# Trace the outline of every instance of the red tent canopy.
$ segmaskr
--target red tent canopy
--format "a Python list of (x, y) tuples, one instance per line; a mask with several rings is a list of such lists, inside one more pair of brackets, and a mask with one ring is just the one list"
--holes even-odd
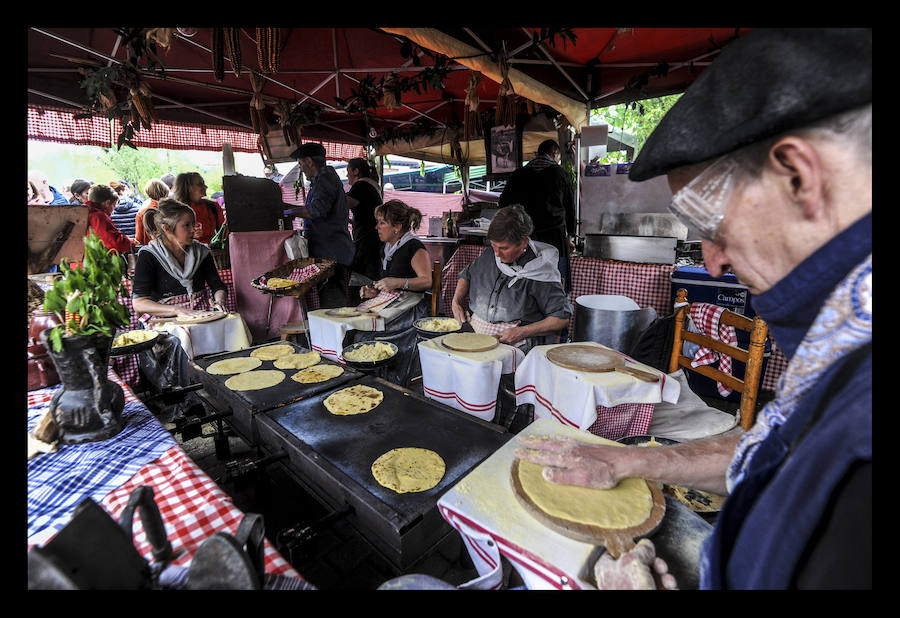
[[(263, 73), (262, 94), (270, 127), (278, 128), (275, 110), (280, 102), (290, 107), (302, 102), (318, 113), (318, 120), (302, 124), (301, 138), (363, 145), (392, 134), (443, 129), (461, 124), (465, 117), (466, 86), (472, 73), (465, 58), (451, 59), (405, 37), (374, 28), (319, 28), (280, 27), (279, 65), (276, 72)], [(735, 28), (575, 28), (555, 32), (540, 28), (475, 27), (432, 30), (474, 49), (495, 66), (504, 48), (512, 71), (544, 85), (552, 95), (545, 107), (553, 108), (553, 97), (590, 108), (684, 91), (729, 40), (746, 32)], [(242, 73), (236, 77), (226, 51), (222, 82), (216, 80), (213, 65), (213, 28), (175, 30), (168, 48), (158, 48), (164, 72), (142, 71), (151, 92), (151, 99), (161, 121), (253, 133), (249, 107), (254, 94), (250, 71), (260, 71), (256, 28), (239, 27)], [(79, 67), (102, 67), (126, 61), (125, 42), (115, 28), (79, 28), (31, 27), (28, 32), (28, 105), (78, 110), (88, 103)], [(400, 108), (389, 110), (383, 97), (363, 112), (353, 106), (359, 95), (393, 74), (396, 79), (426, 76), (446, 65), (439, 87), (420, 83), (418, 90), (402, 92)], [(481, 112), (494, 110), (499, 84), (482, 77), (478, 92)], [(523, 88), (513, 83), (521, 102)], [(546, 34), (539, 45), (533, 41)]]

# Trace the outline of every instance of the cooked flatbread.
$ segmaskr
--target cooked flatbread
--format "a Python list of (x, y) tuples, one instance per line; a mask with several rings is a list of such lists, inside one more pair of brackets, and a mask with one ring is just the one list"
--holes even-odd
[(294, 353), (294, 347), (288, 344), (277, 344), (259, 348), (251, 352), (250, 356), (256, 358), (263, 360), (273, 360)]
[(265, 286), (270, 289), (281, 289), (299, 286), (299, 282), (283, 278), (274, 277), (267, 279)]
[(304, 369), (292, 375), (292, 379), (301, 383), (317, 383), (326, 381), (334, 378), (344, 373), (344, 369), (338, 365), (324, 364), (318, 364)]
[(519, 459), (518, 476), (522, 489), (531, 501), (543, 512), (553, 517), (581, 524), (613, 529), (628, 528), (642, 524), (650, 516), (653, 505), (652, 495), (646, 481), (638, 478), (627, 478), (622, 480), (614, 488), (606, 490), (555, 484), (545, 480), (542, 474), (543, 466)]
[(444, 460), (435, 452), (427, 449), (407, 447), (394, 449), (378, 457), (371, 467), (373, 476), (379, 484), (398, 493), (418, 492), (425, 491), (434, 487), (439, 483), (445, 474), (446, 466)]
[(258, 368), (262, 363), (262, 359), (246, 356), (221, 360), (213, 363), (206, 368), (207, 373), (215, 375), (228, 375), (241, 373)]
[(336, 415), (355, 415), (369, 412), (380, 404), (385, 396), (380, 390), (364, 385), (356, 385), (335, 392), (326, 398), (323, 403), (328, 411)]
[(265, 389), (276, 385), (283, 381), (286, 377), (283, 372), (276, 370), (252, 370), (237, 374), (229, 378), (225, 382), (225, 386), (230, 389), (236, 391), (248, 391)]
[(276, 369), (304, 369), (320, 363), (321, 357), (318, 352), (314, 351), (303, 353), (293, 353), (276, 358), (273, 364)]

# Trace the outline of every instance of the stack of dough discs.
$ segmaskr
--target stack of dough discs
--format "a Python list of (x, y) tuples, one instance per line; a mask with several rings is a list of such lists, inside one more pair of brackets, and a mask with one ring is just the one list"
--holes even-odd
[(377, 389), (364, 385), (355, 385), (350, 387), (337, 391), (326, 398), (323, 403), (328, 411), (336, 415), (354, 415), (368, 412), (378, 406), (384, 398), (383, 393)]
[(267, 360), (271, 361), (284, 356), (294, 353), (294, 347), (288, 344), (277, 344), (259, 348), (251, 352), (250, 356), (256, 358), (263, 360)]
[(318, 352), (314, 351), (309, 352), (296, 354), (294, 353), (278, 357), (273, 363), (275, 368), (282, 369), (304, 369), (320, 363), (321, 357)]
[(251, 370), (233, 376), (225, 381), (225, 386), (230, 389), (236, 391), (246, 391), (259, 390), (271, 387), (277, 385), (285, 379), (285, 373), (275, 370)]
[(543, 466), (519, 459), (518, 476), (522, 489), (534, 505), (546, 514), (561, 520), (608, 529), (622, 529), (639, 525), (647, 520), (653, 507), (653, 498), (646, 481), (638, 478), (626, 478), (613, 488), (604, 490), (552, 483), (544, 479), (542, 474)]
[(327, 381), (343, 374), (344, 369), (338, 365), (320, 364), (303, 369), (292, 375), (292, 379), (300, 383), (317, 383)]
[(444, 476), (446, 468), (444, 460), (435, 452), (427, 449), (417, 448), (398, 448), (387, 452), (376, 459), (371, 468), (373, 476), (379, 484), (398, 493), (419, 492), (428, 490), (436, 486)]
[(246, 356), (248, 357), (242, 357), (226, 359), (215, 362), (207, 367), (206, 371), (211, 374), (216, 375), (228, 375), (241, 373), (258, 368), (262, 363), (262, 359)]

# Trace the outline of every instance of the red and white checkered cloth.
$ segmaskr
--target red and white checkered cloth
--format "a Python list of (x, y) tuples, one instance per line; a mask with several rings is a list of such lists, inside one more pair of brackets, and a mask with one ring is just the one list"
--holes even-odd
[[(690, 319), (694, 326), (703, 334), (711, 338), (733, 346), (737, 346), (736, 328), (720, 323), (720, 317), (727, 308), (713, 304), (696, 302), (691, 304)], [(718, 369), (729, 376), (732, 372), (732, 357), (722, 354), (710, 348), (701, 346), (694, 355), (691, 365), (695, 367), (712, 364), (718, 361)], [(733, 390), (721, 383), (716, 382), (717, 390), (723, 397), (727, 397)]]
[(482, 319), (473, 313), (470, 317), (470, 322), (475, 332), (479, 334), (496, 335), (501, 333), (511, 328), (517, 327), (520, 323), (520, 321), (508, 322), (492, 323)]
[(373, 307), (382, 308), (402, 295), (402, 290), (385, 290), (379, 292), (376, 296), (372, 298), (360, 303), (356, 308), (362, 311), (368, 310)]

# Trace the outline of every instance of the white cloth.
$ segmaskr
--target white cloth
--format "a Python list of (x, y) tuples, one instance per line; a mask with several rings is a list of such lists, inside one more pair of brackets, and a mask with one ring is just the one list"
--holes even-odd
[(185, 262), (183, 267), (160, 238), (151, 241), (140, 250), (147, 251), (154, 255), (165, 271), (178, 281), (187, 291), (188, 295), (193, 295), (193, 277), (201, 263), (210, 252), (208, 247), (196, 241), (191, 245), (185, 248)]
[(529, 261), (523, 266), (503, 263), (495, 254), (495, 262), (500, 272), (511, 278), (507, 286), (511, 288), (518, 280), (522, 278), (545, 282), (561, 282), (561, 275), (558, 269), (559, 251), (554, 247), (546, 243), (530, 240), (529, 245), (536, 254), (536, 258)]
[[(509, 441), (464, 477), (438, 500), (438, 509), (445, 520), (461, 534), (475, 566), (480, 576), (489, 576), (492, 572), (491, 562), (496, 554), (494, 549), (508, 560), (521, 576), (528, 589), (595, 589), (582, 575), (589, 575), (598, 555), (596, 546), (565, 537), (546, 527), (524, 509), (514, 494), (509, 480), (515, 449), (520, 447), (516, 439)], [(522, 436), (569, 436), (586, 441), (604, 443), (603, 439), (585, 432), (569, 428), (548, 419), (537, 419), (517, 435)]]
[(196, 324), (181, 324), (174, 321), (161, 323), (154, 327), (155, 330), (172, 334), (178, 338), (185, 353), (189, 359), (201, 355), (242, 350), (251, 347), (252, 338), (248, 326), (240, 315), (236, 313), (231, 313), (225, 317), (211, 322)]
[(344, 361), (341, 355), (344, 337), (349, 330), (380, 331), (385, 330), (385, 319), (381, 317), (362, 316), (346, 317), (339, 317), (326, 314), (331, 309), (318, 309), (308, 313), (310, 343), (313, 349), (321, 355), (333, 360), (343, 363)]
[(387, 270), (388, 266), (387, 265), (394, 253), (403, 245), (407, 242), (416, 238), (418, 238), (410, 232), (406, 232), (393, 246), (388, 242), (384, 243), (384, 256), (382, 260), (382, 264), (383, 270)]
[(423, 392), (425, 396), (487, 421), (491, 421), (495, 415), (499, 382), (502, 374), (514, 373), (526, 357), (518, 348), (503, 344), (485, 352), (460, 352), (444, 348), (440, 342), (446, 335), (417, 343), (422, 373)]
[[(535, 408), (535, 418), (551, 418), (568, 426), (586, 430), (597, 420), (597, 406), (612, 407), (628, 403), (657, 403), (661, 401), (677, 403), (681, 387), (677, 380), (672, 380), (654, 368), (632, 361), (626, 356), (626, 366), (631, 366), (660, 376), (659, 382), (647, 382), (621, 372), (585, 372), (564, 368), (549, 361), (546, 357), (547, 351), (564, 344), (537, 346), (533, 347), (515, 374), (516, 405), (533, 404)], [(589, 345), (611, 349), (594, 342), (579, 342), (579, 345)]]
[(720, 434), (735, 427), (739, 419), (739, 413), (731, 414), (712, 407), (707, 404), (690, 389), (684, 369), (668, 374), (668, 379), (679, 382), (681, 386), (679, 398), (676, 403), (662, 402), (655, 405), (652, 418), (647, 431), (650, 435), (681, 441), (692, 440)]

